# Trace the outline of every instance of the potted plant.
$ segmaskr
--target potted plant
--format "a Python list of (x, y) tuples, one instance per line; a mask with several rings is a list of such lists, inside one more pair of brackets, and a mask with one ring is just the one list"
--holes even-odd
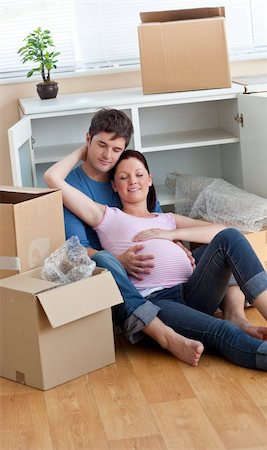
[(31, 77), (35, 73), (37, 72), (41, 74), (43, 82), (37, 84), (37, 91), (41, 99), (56, 98), (58, 91), (58, 83), (50, 79), (50, 74), (51, 70), (56, 68), (57, 58), (60, 52), (49, 51), (50, 47), (55, 47), (49, 30), (43, 30), (39, 27), (24, 38), (26, 44), (18, 50), (23, 63), (30, 61), (39, 65), (30, 70), (27, 74), (27, 78)]

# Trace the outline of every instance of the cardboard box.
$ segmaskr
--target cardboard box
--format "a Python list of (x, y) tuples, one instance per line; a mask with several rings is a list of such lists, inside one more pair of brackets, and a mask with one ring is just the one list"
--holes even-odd
[(65, 240), (64, 219), (63, 215), (62, 196), (61, 192), (49, 189), (39, 188), (25, 188), (0, 186), (0, 278), (4, 278), (42, 265), (45, 259), (49, 255), (63, 244)]
[[(267, 269), (267, 229), (264, 229), (263, 231), (244, 233), (245, 236), (253, 248), (266, 271)], [(190, 250), (192, 251), (196, 248), (202, 244), (192, 243), (190, 243)]]
[(266, 271), (267, 269), (267, 229), (257, 232), (245, 233), (246, 238), (247, 238), (254, 250), (265, 269)]
[(225, 28), (224, 7), (215, 7), (213, 8), (202, 8), (182, 10), (140, 13), (142, 23), (138, 27), (142, 82), (144, 94), (220, 88), (226, 88), (231, 86), (230, 64), (229, 63)]
[(114, 362), (115, 358), (111, 306), (123, 302), (119, 290), (110, 272), (103, 269), (98, 268), (91, 277), (63, 286), (56, 286), (53, 282), (41, 280), (41, 268), (4, 279), (0, 281), (1, 333), (0, 356), (0, 376), (40, 389), (46, 390)]

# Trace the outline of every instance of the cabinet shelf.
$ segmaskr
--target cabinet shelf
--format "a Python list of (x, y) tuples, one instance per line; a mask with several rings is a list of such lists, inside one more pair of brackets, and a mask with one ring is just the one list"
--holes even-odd
[(70, 153), (77, 148), (83, 145), (83, 144), (84, 143), (80, 142), (79, 143), (67, 144), (63, 144), (51, 146), (42, 146), (34, 148), (34, 156), (35, 164), (40, 164), (53, 163), (58, 161), (68, 154)]
[(178, 168), (181, 173), (189, 173), (200, 176), (220, 177), (242, 188), (242, 177), (240, 127), (235, 118), (238, 112), (238, 97), (243, 91), (242, 86), (233, 84), (231, 88), (178, 93), (143, 95), (141, 87), (72, 94), (65, 94), (46, 102), (33, 98), (20, 99), (20, 107), (21, 121), (9, 128), (9, 136), (13, 181), (14, 185), (39, 185), (46, 167), (56, 162), (82, 144), (94, 113), (102, 107), (122, 109), (133, 121), (134, 135), (128, 148), (135, 148), (146, 154), (160, 200), (162, 205), (170, 205), (174, 203), (173, 195), (164, 186), (166, 175)]
[[(166, 133), (143, 136), (141, 139), (142, 151), (147, 152), (161, 151), (208, 146), (220, 145), (239, 142), (239, 138), (222, 129), (206, 129), (202, 130), (192, 130), (173, 133)], [(80, 141), (79, 143), (55, 145), (51, 146), (42, 146), (34, 148), (35, 162), (37, 164), (52, 163), (58, 161), (72, 151), (82, 145)]]
[(219, 128), (211, 128), (209, 129), (194, 130), (157, 134), (143, 136), (141, 139), (142, 150), (147, 152), (152, 151), (170, 150), (177, 149), (198, 147), (219, 145), (239, 142), (239, 137), (235, 136), (224, 130)]

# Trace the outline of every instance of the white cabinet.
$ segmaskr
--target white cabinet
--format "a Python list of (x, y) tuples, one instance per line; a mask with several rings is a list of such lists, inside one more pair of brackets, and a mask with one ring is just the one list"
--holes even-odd
[(240, 138), (242, 150), (241, 154), (242, 158), (243, 184), (244, 189), (263, 197), (267, 198), (267, 92), (261, 92), (263, 93), (258, 93), (240, 96), (238, 100), (241, 119)]
[(241, 125), (238, 121), (238, 98), (242, 96), (243, 86), (234, 85), (229, 89), (223, 89), (177, 93), (143, 95), (141, 88), (134, 88), (64, 95), (52, 100), (41, 100), (37, 98), (25, 98), (19, 100), (21, 121), (9, 129), (9, 139), (13, 181), (14, 185), (34, 185), (43, 186), (43, 172), (52, 163), (85, 142), (85, 135), (88, 130), (92, 116), (99, 108), (106, 107), (121, 109), (131, 118), (134, 128), (134, 135), (129, 147), (137, 149), (145, 153), (148, 160), (161, 204), (165, 205), (174, 203), (172, 195), (164, 186), (167, 173), (174, 171), (202, 176), (221, 177), (238, 186), (243, 187), (242, 158), (242, 149), (240, 145), (240, 131)]

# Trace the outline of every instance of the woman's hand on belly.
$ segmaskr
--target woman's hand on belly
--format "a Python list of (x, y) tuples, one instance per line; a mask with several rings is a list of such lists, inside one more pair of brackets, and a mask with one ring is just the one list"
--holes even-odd
[(164, 239), (172, 241), (175, 237), (175, 233), (173, 232), (176, 230), (165, 230), (157, 228), (153, 228), (149, 229), (143, 230), (142, 231), (138, 233), (133, 237), (133, 241), (135, 242), (140, 241), (144, 241), (150, 239)]

